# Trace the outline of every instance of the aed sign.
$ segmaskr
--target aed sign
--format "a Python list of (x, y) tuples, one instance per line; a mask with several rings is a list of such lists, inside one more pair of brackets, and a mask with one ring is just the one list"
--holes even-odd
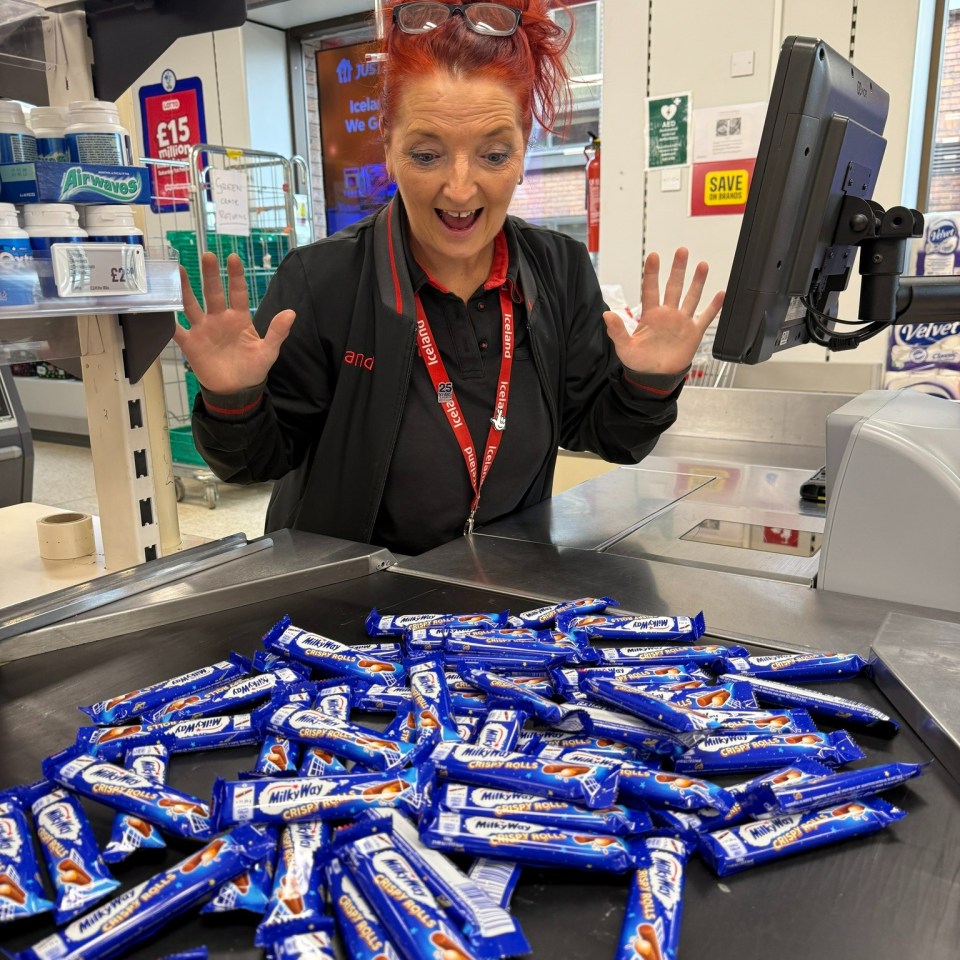
[(691, 179), (691, 216), (740, 214), (744, 211), (754, 168), (755, 160), (751, 158), (742, 160), (725, 160), (694, 164)]
[[(186, 162), (192, 145), (207, 143), (201, 79), (197, 77), (178, 79), (169, 71), (164, 71), (163, 81), (159, 84), (140, 87), (139, 92), (144, 156), (160, 161)], [(150, 164), (152, 186), (151, 193), (151, 209), (157, 213), (189, 210), (190, 170), (185, 167)]]

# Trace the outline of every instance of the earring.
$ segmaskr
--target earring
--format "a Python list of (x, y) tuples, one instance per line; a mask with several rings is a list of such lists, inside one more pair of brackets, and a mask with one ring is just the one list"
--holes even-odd
[(519, 180), (518, 181), (518, 185), (522, 185), (524, 181), (524, 177), (521, 173)]

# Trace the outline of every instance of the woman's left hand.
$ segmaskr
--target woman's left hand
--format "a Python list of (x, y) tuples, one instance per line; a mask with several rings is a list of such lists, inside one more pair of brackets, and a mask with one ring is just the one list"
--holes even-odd
[(690, 365), (706, 330), (719, 312), (723, 301), (724, 292), (718, 292), (700, 315), (696, 313), (708, 273), (708, 265), (704, 262), (698, 263), (685, 296), (683, 290), (688, 259), (688, 249), (681, 248), (676, 251), (661, 303), (659, 281), (660, 259), (657, 253), (649, 254), (644, 264), (640, 316), (638, 326), (632, 335), (627, 332), (623, 320), (612, 311), (604, 312), (603, 318), (619, 359), (625, 368), (636, 373), (665, 374), (680, 374)]

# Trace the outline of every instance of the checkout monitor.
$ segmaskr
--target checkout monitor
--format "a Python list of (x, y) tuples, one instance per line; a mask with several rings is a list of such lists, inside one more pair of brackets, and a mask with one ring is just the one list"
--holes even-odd
[(845, 194), (871, 199), (886, 142), (882, 135), (889, 104), (888, 94), (822, 40), (789, 36), (782, 45), (726, 296), (714, 342), (716, 359), (752, 364), (769, 359), (773, 353), (809, 341), (815, 324), (836, 317), (838, 293), (846, 287), (858, 248), (834, 242)]

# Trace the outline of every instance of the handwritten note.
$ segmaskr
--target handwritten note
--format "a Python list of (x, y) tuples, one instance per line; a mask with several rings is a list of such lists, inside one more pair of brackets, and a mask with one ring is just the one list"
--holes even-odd
[(226, 169), (212, 169), (210, 173), (211, 191), (216, 213), (216, 233), (240, 236), (250, 236), (250, 211), (248, 181), (246, 174), (242, 171)]

